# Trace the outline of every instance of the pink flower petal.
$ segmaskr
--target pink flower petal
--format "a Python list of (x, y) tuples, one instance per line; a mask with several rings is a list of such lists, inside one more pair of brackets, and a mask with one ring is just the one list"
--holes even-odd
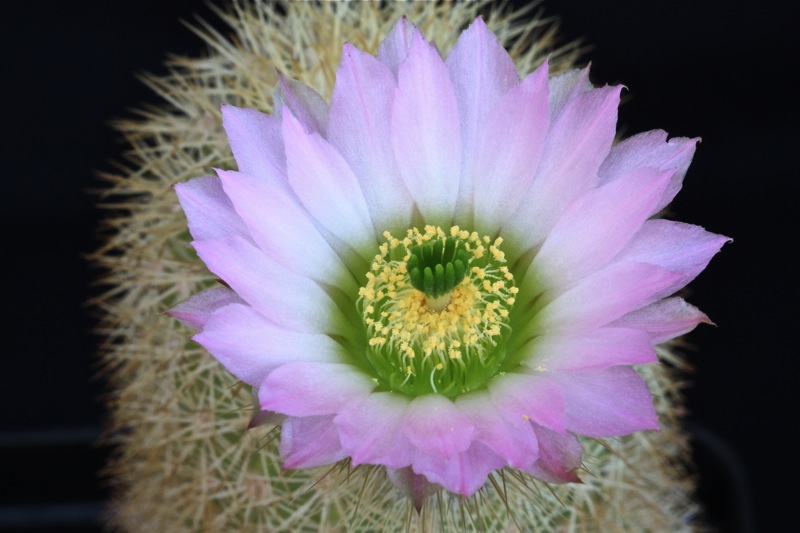
[(341, 446), (335, 426), (332, 422), (333, 416), (314, 416), (312, 417), (289, 417), (283, 422), (279, 449), (283, 462), (283, 469), (308, 468), (330, 464), (341, 460), (347, 457), (347, 453)]
[(655, 301), (672, 294), (690, 282), (705, 269), (712, 257), (731, 239), (721, 235), (710, 233), (698, 226), (665, 220), (652, 220), (647, 222), (615, 260), (621, 262), (634, 261), (654, 264), (682, 275), (675, 282), (651, 297), (649, 301)]
[(329, 142), (338, 150), (347, 161), (357, 177), (376, 227), (385, 228), (396, 226), (405, 227), (409, 225), (413, 206), (411, 198), (400, 175), (394, 156), (389, 125), (394, 93), (397, 82), (389, 69), (371, 55), (363, 52), (346, 42), (342, 54), (342, 61), (337, 71), (336, 80), (331, 102), (328, 135)]
[(174, 187), (181, 205), (187, 218), (190, 231), (195, 240), (213, 240), (233, 235), (238, 235), (249, 240), (249, 234), (245, 225), (234, 209), (232, 204), (224, 192), (220, 180), (215, 177), (202, 177), (193, 179), (184, 183), (177, 183)]
[(445, 458), (435, 453), (418, 453), (412, 467), (414, 472), (424, 475), (429, 481), (439, 484), (449, 491), (467, 497), (479, 490), (485, 483), (490, 473), (503, 467), (506, 463), (501, 457), (484, 445), (478, 442), (473, 442), (469, 449), (450, 458)]
[(402, 16), (397, 22), (381, 44), (376, 58), (390, 69), (396, 79), (400, 64), (407, 58), (412, 39), (415, 33), (419, 33), (415, 25), (408, 20), (406, 16)]
[(714, 324), (702, 311), (679, 298), (670, 298), (652, 304), (628, 314), (615, 321), (612, 325), (620, 327), (637, 328), (643, 330), (649, 335), (650, 341), (655, 344), (663, 342), (692, 331), (700, 323)]
[(461, 168), (461, 149), (458, 108), (454, 91), (445, 66), (437, 50), (426, 42), (420, 33), (414, 33), (407, 59), (400, 65), (398, 73), (398, 86), (393, 104), (391, 123), (393, 148), (401, 175), (420, 212), (428, 223), (450, 224), (458, 193)]
[[(616, 124), (621, 86), (601, 88), (579, 93), (567, 100), (559, 114), (551, 116), (551, 124), (538, 172), (529, 189), (522, 194), (520, 207), (506, 224), (506, 229), (515, 234), (524, 248), (532, 248), (543, 241), (568, 205), (576, 198), (597, 184), (597, 172), (600, 165), (607, 156), (616, 133)], [(524, 233), (518, 228), (525, 228)]]
[(473, 199), (476, 221), (486, 225), (488, 231), (495, 231), (519, 205), (521, 198), (520, 192), (527, 189), (536, 173), (544, 147), (544, 142), (550, 123), (548, 101), (548, 64), (545, 63), (522, 82), (500, 98), (480, 128), (480, 150), (476, 150), (475, 194)]
[(303, 332), (342, 333), (332, 330), (333, 324), (338, 318), (340, 312), (328, 294), (316, 283), (270, 261), (262, 251), (240, 237), (231, 237), (214, 241), (195, 241), (193, 245), (208, 268), (223, 279), (228, 285), (248, 303), (270, 320), (287, 329)]
[(372, 393), (362, 402), (348, 406), (335, 417), (334, 422), (339, 431), (341, 443), (351, 457), (353, 465), (364, 464), (379, 464), (391, 468), (401, 468), (411, 465), (414, 448), (402, 429), (402, 421), (410, 403), (406, 397), (390, 392)]
[(526, 471), (539, 479), (551, 483), (581, 482), (576, 474), (576, 470), (581, 466), (582, 448), (577, 438), (572, 433), (560, 434), (535, 424), (531, 424), (538, 440), (540, 449), (539, 458), (533, 466)]
[(564, 288), (583, 278), (602, 267), (626, 245), (650, 215), (669, 181), (671, 172), (663, 172), (651, 169), (635, 169), (628, 174), (606, 185), (593, 190), (580, 197), (569, 206), (550, 232), (529, 269), (537, 274), (540, 284), (545, 280), (548, 288)]
[(262, 409), (269, 410), (292, 416), (306, 416), (335, 414), (346, 404), (363, 398), (375, 388), (374, 382), (350, 364), (312, 362), (294, 362), (285, 364), (272, 371), (264, 381), (259, 390), (259, 402)]
[(642, 306), (647, 298), (673, 283), (680, 275), (657, 266), (643, 263), (625, 263), (610, 265), (554, 299), (538, 312), (536, 320), (537, 330), (550, 333), (567, 332), (575, 333), (592, 330), (605, 325)]
[(416, 511), (421, 512), (424, 501), (429, 497), (439, 491), (442, 487), (437, 484), (429, 482), (427, 478), (423, 475), (414, 473), (410, 466), (401, 469), (385, 468), (387, 477), (394, 487), (401, 495), (410, 499)]
[(551, 117), (560, 116), (570, 99), (583, 92), (587, 92), (594, 89), (589, 78), (589, 66), (582, 69), (574, 69), (554, 76), (550, 78), (549, 83), (550, 88), (548, 101)]
[[(490, 110), (501, 97), (519, 83), (519, 76), (511, 58), (492, 32), (488, 29), (482, 19), (478, 18), (462, 33), (446, 60), (445, 64), (448, 70), (457, 101), (460, 124), (463, 161), (457, 213), (460, 217), (471, 216), (473, 211), (475, 179), (479, 176), (477, 165), (480, 155), (486, 153), (487, 147), (480, 142), (484, 139), (487, 120)], [(519, 118), (513, 122), (521, 122)], [(497, 176), (499, 182), (501, 177)]]
[[(512, 60), (497, 38), (487, 27), (482, 18), (477, 18), (459, 37), (445, 63), (449, 73), (457, 99), (459, 114), (462, 119), (462, 131), (466, 146), (474, 148), (480, 128), (480, 120), (501, 96), (519, 83), (519, 76)], [(471, 142), (465, 140), (472, 138)]]
[(401, 422), (403, 432), (410, 441), (412, 445), (426, 453), (438, 454), (448, 459), (468, 448), (475, 432), (475, 428), (470, 419), (456, 407), (450, 399), (436, 394), (430, 394), (413, 398)]
[(281, 122), (276, 117), (262, 113), (253, 109), (239, 108), (229, 105), (221, 105), (223, 124), (226, 131), (233, 154), (240, 171), (270, 181), (286, 181), (286, 162), (283, 139), (281, 133)]
[(289, 111), (284, 113), (283, 130), (286, 148), (289, 183), (303, 205), (318, 222), (336, 236), (356, 249), (374, 247), (376, 242), (371, 218), (357, 179), (342, 156), (324, 139), (315, 133), (307, 133)]
[(278, 71), (279, 81), (273, 96), (275, 110), (274, 114), (279, 124), (283, 119), (283, 115), (287, 110), (292, 114), (308, 133), (317, 133), (323, 136), (326, 134), (328, 121), (328, 105), (324, 100), (315, 90), (300, 82), (287, 77)]
[(510, 373), (503, 376), (497, 376), (488, 383), (489, 390), (494, 404), (506, 420), (513, 425), (527, 425), (530, 420), (560, 433), (565, 432), (564, 405), (564, 397), (561, 385), (546, 375), (530, 375), (514, 373)]
[(339, 273), (346, 271), (344, 264), (315, 226), (307, 211), (293, 199), (286, 187), (244, 173), (218, 170), (224, 189), (238, 213), (244, 221), (253, 239), (263, 252), (284, 267), (296, 273), (327, 284), (352, 282), (349, 288), (356, 293), (358, 289), (353, 278), (340, 279)]
[(625, 435), (637, 431), (649, 429), (658, 429), (658, 418), (652, 402), (652, 397), (644, 381), (638, 373), (630, 367), (618, 366), (597, 370), (555, 373), (552, 378), (562, 383), (565, 399), (566, 426), (568, 430), (577, 434), (593, 437), (605, 437)]
[(277, 367), (289, 362), (300, 361), (324, 362), (338, 360), (340, 346), (326, 335), (299, 333), (283, 329), (270, 322), (252, 308), (241, 304), (231, 304), (215, 311), (207, 321), (202, 332), (195, 335), (193, 339), (204, 347), (233, 374), (244, 382), (254, 386), (260, 386), (268, 374)]
[(694, 154), (696, 145), (701, 140), (697, 138), (673, 138), (667, 141), (667, 133), (661, 130), (655, 130), (634, 135), (614, 146), (599, 171), (601, 183), (611, 181), (633, 169), (647, 167), (663, 170), (671, 169), (675, 171), (660, 200), (654, 208), (654, 213), (659, 211), (669, 204), (682, 187), (682, 182)]
[(657, 362), (657, 357), (650, 338), (646, 332), (639, 329), (616, 327), (604, 327), (589, 332), (573, 334), (547, 335), (536, 338), (525, 350), (533, 355), (522, 363), (532, 369), (553, 372), (598, 369), (618, 365), (643, 364)]
[(214, 312), (218, 309), (233, 303), (244, 303), (244, 301), (233, 291), (225, 287), (218, 287), (203, 291), (178, 304), (166, 313), (179, 320), (185, 325), (194, 329), (200, 331), (204, 328), (206, 323)]
[(492, 398), (486, 391), (477, 391), (458, 397), (456, 401), (457, 407), (470, 418), (475, 428), (473, 443), (480, 442), (486, 445), (511, 466), (517, 468), (526, 468), (532, 465), (538, 456), (538, 445), (536, 437), (530, 424), (508, 423), (494, 405)]
[(708, 232), (699, 226), (659, 219), (647, 221), (620, 255), (625, 261), (637, 261), (651, 263), (694, 278), (697, 274), (705, 268), (710, 260), (726, 243), (731, 242), (730, 238)]

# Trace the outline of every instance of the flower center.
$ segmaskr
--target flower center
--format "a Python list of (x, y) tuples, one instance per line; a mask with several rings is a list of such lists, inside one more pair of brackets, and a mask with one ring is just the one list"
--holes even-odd
[(501, 250), (502, 238), (494, 239), (453, 226), (447, 235), (441, 227), (426, 226), (423, 231), (413, 227), (401, 240), (387, 231), (367, 275), (367, 284), (360, 289), (358, 303), (368, 334), (367, 358), (378, 374), (379, 382), (388, 389), (416, 396), (431, 393), (455, 396), (480, 387), (496, 373), (505, 356), (510, 329), (508, 318), (518, 291)]

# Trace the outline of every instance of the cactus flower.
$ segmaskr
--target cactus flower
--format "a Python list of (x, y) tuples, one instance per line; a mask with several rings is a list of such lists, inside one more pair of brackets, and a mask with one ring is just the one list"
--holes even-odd
[(510, 466), (550, 483), (577, 481), (582, 451), (578, 436), (610, 437), (659, 428), (650, 391), (633, 366), (657, 362), (654, 345), (689, 331), (708, 317), (674, 294), (701, 272), (727, 239), (692, 225), (652, 218), (678, 193), (698, 139), (668, 138), (664, 131), (645, 132), (614, 145), (621, 86), (591, 87), (587, 68), (549, 77), (547, 62), (521, 79), (511, 58), (480, 18), (464, 31), (445, 60), (412, 23), (403, 17), (384, 40), (376, 57), (345, 43), (330, 104), (307, 86), (281, 75), (273, 114), (225, 105), (222, 119), (239, 170), (222, 170), (175, 186), (200, 258), (226, 285), (210, 289), (173, 308), (170, 314), (197, 330), (194, 338), (234, 375), (257, 390), (259, 408), (281, 424), (280, 451), (285, 469), (314, 467), (344, 460), (386, 467), (391, 479), (417, 501), (434, 486), (468, 497), (482, 487), (491, 472)]

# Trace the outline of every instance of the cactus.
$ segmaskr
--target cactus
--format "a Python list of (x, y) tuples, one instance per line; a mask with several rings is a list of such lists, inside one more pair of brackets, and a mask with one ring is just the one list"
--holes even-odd
[(194, 342), (187, 342), (189, 330), (162, 312), (216, 281), (187, 245), (190, 236), (171, 185), (211, 172), (211, 167), (234, 168), (219, 110), (221, 103), (272, 111), (271, 90), (278, 81), (277, 70), (310, 85), (329, 100), (342, 43), (348, 41), (372, 54), (399, 17), (406, 15), (446, 54), (462, 29), (480, 14), (509, 51), (520, 71), (529, 73), (548, 56), (552, 74), (572, 68), (582, 51), (577, 43), (558, 45), (555, 22), (527, 9), (513, 11), (488, 2), (238, 3), (218, 13), (230, 32), (229, 37), (202, 21), (192, 28), (209, 46), (205, 58), (170, 58), (168, 75), (144, 79), (163, 101), (160, 106), (143, 108), (135, 119), (116, 122), (128, 146), (120, 171), (102, 175), (107, 184), (98, 203), (107, 212), (102, 228), (107, 241), (92, 257), (106, 272), (100, 281), (107, 290), (92, 303), (102, 312), (103, 374), (108, 381), (110, 420), (106, 438), (116, 449), (106, 472), (115, 491), (107, 524), (120, 531), (618, 531), (694, 531), (698, 507), (692, 500), (694, 482), (688, 471), (688, 438), (680, 429), (682, 373), (687, 366), (667, 345), (657, 348), (664, 364), (639, 368), (654, 396), (662, 430), (609, 439), (583, 439), (582, 483), (551, 485), (508, 468), (493, 474), (484, 488), (469, 498), (438, 491), (419, 511), (396, 491), (382, 468), (341, 463), (328, 467), (283, 472), (277, 448), (278, 430), (267, 426), (249, 427), (255, 406), (251, 392)]

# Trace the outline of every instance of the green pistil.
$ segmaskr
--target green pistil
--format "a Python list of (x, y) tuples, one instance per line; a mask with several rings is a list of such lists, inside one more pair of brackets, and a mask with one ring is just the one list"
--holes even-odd
[(411, 251), (411, 256), (407, 262), (407, 268), (411, 284), (416, 289), (424, 293), (432, 300), (437, 300), (449, 294), (465, 277), (470, 255), (459, 240), (451, 236), (444, 240), (438, 239), (414, 247)]

